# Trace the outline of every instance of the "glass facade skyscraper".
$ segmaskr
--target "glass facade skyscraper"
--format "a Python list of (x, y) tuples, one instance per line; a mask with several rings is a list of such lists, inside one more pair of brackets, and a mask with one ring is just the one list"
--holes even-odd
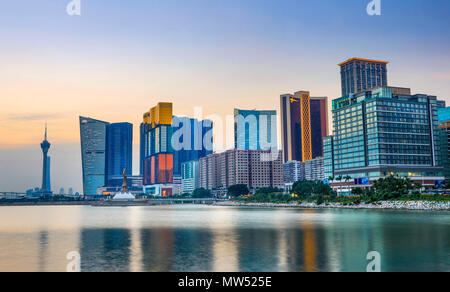
[(328, 136), (328, 97), (311, 97), (310, 100), (311, 129), (311, 143), (312, 159), (323, 157), (323, 138)]
[(303, 162), (323, 156), (323, 138), (328, 136), (328, 101), (327, 97), (310, 97), (310, 93), (306, 91), (298, 91), (294, 95), (290, 94), (281, 95), (281, 120), (282, 138), (284, 162), (293, 161), (301, 161)]
[(132, 162), (133, 130), (133, 125), (129, 123), (115, 123), (107, 126), (106, 137), (106, 185), (113, 185), (110, 181), (113, 177), (120, 177), (125, 169), (127, 170), (126, 174), (130, 177), (132, 174)]
[(341, 70), (342, 94), (343, 97), (354, 94), (380, 86), (388, 86), (387, 75), (387, 66), (388, 62), (371, 60), (356, 58), (352, 58), (340, 64)]
[(173, 193), (173, 172), (174, 158), (173, 149), (171, 143), (173, 132), (172, 126), (173, 114), (173, 108), (172, 103), (159, 103), (154, 107), (150, 111), (144, 114), (144, 120), (141, 129), (141, 156), (141, 163), (143, 163), (143, 176), (144, 192), (152, 195), (163, 196), (171, 196)]
[(324, 138), (323, 137), (324, 158), (324, 175), (325, 179), (329, 179), (329, 178), (334, 176), (334, 155), (333, 140), (333, 136), (329, 136)]
[[(437, 101), (436, 97), (422, 94), (412, 95), (409, 88), (379, 87), (371, 90), (348, 97), (346, 96), (333, 101), (333, 114), (334, 134), (332, 138), (327, 137), (324, 141), (326, 146), (325, 167), (327, 175), (333, 168), (335, 176), (344, 176), (348, 175), (353, 178), (368, 178), (372, 180), (392, 175), (408, 176), (412, 178), (419, 177), (433, 179), (439, 179), (442, 175), (441, 159), (438, 128)], [(330, 156), (334, 162), (333, 167), (329, 166)]]
[(182, 193), (191, 193), (196, 189), (200, 187), (200, 175), (199, 160), (195, 160), (197, 161), (191, 161), (183, 162), (181, 165), (182, 187)]
[(109, 123), (85, 117), (79, 117), (82, 159), (83, 190), (85, 195), (97, 195), (97, 189), (105, 185), (106, 173), (106, 134)]
[(268, 150), (272, 149), (275, 150), (278, 148), (277, 127), (277, 114), (275, 110), (264, 111), (254, 110), (248, 110), (234, 109), (235, 125), (235, 148), (243, 150)]
[(212, 133), (213, 123), (209, 120), (199, 121), (199, 120), (186, 117), (174, 117), (172, 124), (172, 145), (174, 156), (173, 174), (178, 177), (182, 177), (182, 165), (184, 162), (197, 161), (201, 158), (213, 153), (213, 137)]

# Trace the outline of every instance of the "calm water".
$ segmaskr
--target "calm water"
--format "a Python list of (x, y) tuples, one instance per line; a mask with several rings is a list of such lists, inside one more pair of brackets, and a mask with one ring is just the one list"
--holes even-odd
[(81, 271), (365, 271), (367, 263), (366, 256), (369, 251), (378, 251), (381, 255), (382, 271), (450, 271), (450, 212), (381, 211), (365, 210), (307, 210), (240, 208), (184, 205), (186, 206), (111, 208), (102, 208), (83, 206), (53, 207), (0, 207), (0, 271), (65, 271), (68, 263), (67, 252), (76, 251), (81, 254)]

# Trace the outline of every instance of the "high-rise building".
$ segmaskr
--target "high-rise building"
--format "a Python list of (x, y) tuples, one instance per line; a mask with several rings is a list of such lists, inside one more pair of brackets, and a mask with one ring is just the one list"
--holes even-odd
[[(220, 161), (224, 154), (211, 154), (205, 157), (204, 157), (199, 160), (200, 174), (200, 187), (211, 190), (219, 188), (223, 189), (224, 185), (222, 184), (222, 180), (220, 168)], [(226, 174), (223, 175), (225, 176), (224, 180), (226, 180)]]
[(199, 162), (198, 160), (196, 161), (191, 161), (183, 162), (181, 167), (182, 175), (182, 193), (189, 193), (191, 194), (194, 190), (199, 188), (200, 186), (200, 169)]
[(42, 181), (42, 185), (40, 193), (43, 195), (50, 195), (52, 194), (51, 190), (50, 173), (50, 157), (48, 156), (48, 152), (51, 146), (47, 139), (47, 124), (45, 127), (45, 132), (44, 139), (40, 146), (43, 154), (43, 162)]
[(444, 168), (444, 174), (446, 179), (450, 179), (450, 107), (445, 107), (445, 102), (441, 101), (438, 101), (438, 110), (439, 130), (441, 153), (441, 164)]
[(212, 121), (208, 120), (200, 121), (199, 120), (186, 117), (173, 117), (172, 130), (173, 134), (171, 142), (174, 155), (174, 165), (173, 172), (175, 177), (182, 177), (182, 163), (192, 161), (197, 161), (201, 158), (211, 154), (213, 150), (213, 132), (212, 134), (213, 125)]
[(310, 97), (310, 93), (306, 91), (298, 91), (294, 95), (290, 94), (281, 95), (281, 120), (282, 138), (284, 158), (284, 162), (296, 160), (304, 162), (319, 157), (323, 157), (323, 137), (328, 136), (328, 109), (326, 97)]
[(146, 139), (145, 129), (146, 127), (144, 123), (141, 123), (140, 126), (140, 157), (139, 155), (140, 163), (140, 171), (139, 173), (142, 177), (144, 172), (145, 153), (146, 146), (148, 142)]
[(333, 140), (333, 136), (323, 137), (324, 157), (324, 175), (325, 179), (328, 179), (333, 178), (334, 174), (334, 155)]
[(106, 173), (106, 134), (109, 123), (85, 117), (79, 117), (80, 127), (80, 131), (82, 159), (83, 187), (83, 191), (85, 195), (97, 195), (97, 189), (105, 185)]
[(305, 180), (310, 181), (324, 180), (324, 174), (323, 159), (324, 158), (320, 157), (315, 159), (304, 162), (296, 161), (289, 161), (283, 165), (284, 173), (284, 181), (288, 189), (296, 182)]
[(437, 97), (421, 94), (412, 95), (409, 88), (383, 87), (378, 87), (352, 96), (344, 96), (333, 101), (333, 113), (334, 135), (325, 139), (327, 175), (330, 171), (329, 160), (334, 162), (332, 167), (334, 176), (349, 176), (354, 179), (360, 179), (373, 181), (391, 175), (407, 176), (416, 181), (429, 186), (442, 179), (441, 154), (438, 129)]
[(310, 100), (311, 127), (311, 137), (312, 159), (323, 157), (323, 138), (329, 135), (328, 106), (328, 97), (311, 97)]
[(170, 196), (174, 193), (173, 184), (173, 174), (174, 156), (171, 143), (173, 131), (172, 127), (173, 113), (173, 108), (172, 103), (159, 103), (154, 107), (150, 111), (144, 114), (143, 128), (144, 150), (144, 158), (140, 158), (144, 163), (143, 176), (144, 192), (148, 194), (159, 196)]
[(266, 187), (283, 188), (284, 186), (283, 172), (282, 151), (260, 150), (244, 150), (234, 149), (222, 153), (209, 155), (200, 159), (200, 186), (205, 189), (224, 191), (229, 187), (233, 185), (242, 184), (247, 185), (249, 189), (253, 192), (260, 188)]
[(345, 97), (380, 86), (388, 86), (387, 73), (387, 66), (388, 62), (356, 58), (352, 58), (340, 64), (341, 70), (342, 96)]
[(450, 179), (450, 120), (446, 121), (440, 122), (439, 131), (440, 136), (441, 154), (441, 164), (444, 168), (444, 175), (446, 179)]
[(289, 161), (285, 163), (284, 163), (283, 167), (284, 173), (284, 181), (286, 185), (288, 185), (292, 186), (295, 182), (303, 180), (305, 180), (305, 165), (303, 162), (297, 161)]
[(129, 123), (115, 123), (107, 126), (106, 133), (106, 186), (110, 185), (111, 178), (115, 177), (119, 177), (123, 175), (123, 171), (126, 169), (127, 176), (132, 176), (132, 161), (133, 153), (132, 155), (133, 139), (133, 125)]
[(277, 135), (277, 114), (275, 110), (268, 110), (264, 111), (256, 110), (248, 110), (234, 109), (235, 125), (235, 148), (245, 150), (271, 150), (269, 149), (277, 150), (278, 146)]
[(305, 180), (310, 181), (322, 181), (325, 179), (324, 172), (324, 159), (321, 157), (311, 160), (305, 162)]

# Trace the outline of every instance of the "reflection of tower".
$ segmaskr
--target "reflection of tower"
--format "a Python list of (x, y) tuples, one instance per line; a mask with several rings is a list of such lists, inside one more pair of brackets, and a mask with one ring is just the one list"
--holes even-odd
[[(316, 232), (314, 228), (314, 224), (306, 216), (305, 219), (302, 221), (304, 237), (303, 240), (303, 244), (304, 252), (303, 250), (304, 258), (304, 272), (314, 272), (318, 271), (317, 258), (317, 253)], [(303, 213), (308, 214), (314, 214), (314, 212), (310, 210), (307, 210)]]
[(42, 185), (41, 192), (44, 193), (50, 193), (51, 191), (50, 178), (50, 157), (48, 156), (48, 152), (50, 148), (51, 144), (47, 141), (47, 124), (45, 127), (45, 135), (44, 140), (41, 144), (41, 148), (43, 153), (43, 168)]

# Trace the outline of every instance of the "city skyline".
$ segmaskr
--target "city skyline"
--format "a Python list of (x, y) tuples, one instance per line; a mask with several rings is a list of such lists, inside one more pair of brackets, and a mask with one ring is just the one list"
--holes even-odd
[[(171, 101), (176, 105), (174, 114), (178, 116), (193, 116), (194, 105), (203, 105), (205, 115), (216, 114), (223, 116), (231, 114), (236, 103), (241, 108), (263, 108), (279, 110), (278, 95), (305, 87), (318, 96), (328, 96), (330, 100), (341, 97), (338, 63), (353, 57), (371, 58), (389, 61), (389, 83), (412, 88), (412, 92), (432, 94), (448, 102), (450, 72), (445, 71), (450, 61), (447, 52), (450, 39), (444, 31), (449, 22), (444, 12), (449, 4), (443, 1), (438, 4), (414, 0), (406, 7), (397, 3), (383, 3), (384, 15), (378, 18), (368, 17), (365, 13), (365, 4), (354, 1), (324, 1), (320, 3), (308, 3), (288, 1), (282, 4), (266, 1), (249, 1), (228, 6), (222, 3), (201, 3), (202, 8), (171, 2), (165, 4), (155, 3), (151, 5), (138, 1), (133, 5), (124, 4), (119, 7), (115, 2), (107, 6), (90, 3), (80, 18), (71, 18), (64, 14), (64, 3), (54, 6), (49, 0), (31, 4), (21, 1), (6, 4), (0, 15), (0, 22), (8, 28), (1, 43), (3, 56), (7, 56), (0, 72), (5, 107), (0, 110), (0, 159), (14, 166), (0, 169), (3, 179), (0, 184), (10, 190), (24, 191), (23, 180), (28, 184), (26, 188), (39, 185), (41, 163), (29, 157), (36, 155), (36, 145), (42, 139), (39, 130), (47, 119), (52, 133), (52, 183), (55, 189), (74, 185), (74, 191), (81, 191), (81, 163), (73, 162), (80, 159), (77, 120), (78, 115), (90, 116), (113, 122), (129, 122), (134, 124), (134, 173), (138, 173), (138, 126), (141, 110), (161, 100)], [(182, 18), (176, 18), (168, 32), (159, 24), (146, 34), (145, 30), (172, 10)], [(137, 31), (131, 29), (137, 23), (124, 24), (127, 15), (135, 15), (136, 21), (143, 20)], [(206, 17), (212, 27), (208, 30), (192, 16), (201, 14)], [(164, 51), (175, 40), (184, 40), (185, 46)], [(354, 18), (358, 25), (340, 23), (339, 18), (348, 16)], [(311, 12), (302, 21), (292, 14), (301, 10)], [(222, 21), (220, 16), (233, 16), (234, 24)], [(222, 8), (220, 14), (207, 15), (218, 6)], [(376, 41), (391, 42), (389, 46), (377, 46)], [(15, 14), (23, 16), (23, 23), (10, 16)], [(36, 34), (29, 34), (30, 27), (36, 27)], [(146, 13), (150, 13), (152, 20), (144, 21)], [(282, 15), (288, 24), (278, 24)], [(290, 41), (289, 49), (280, 44)], [(25, 161), (32, 166), (24, 170)], [(46, 36), (40, 30), (52, 32)], [(286, 68), (303, 68), (298, 70), (286, 70)], [(323, 15), (325, 6), (330, 12)], [(114, 21), (124, 28), (119, 30)], [(135, 14), (138, 9), (146, 12)], [(90, 27), (95, 17), (96, 24)], [(237, 6), (242, 13), (236, 13)], [(406, 10), (412, 13), (399, 13)]]

